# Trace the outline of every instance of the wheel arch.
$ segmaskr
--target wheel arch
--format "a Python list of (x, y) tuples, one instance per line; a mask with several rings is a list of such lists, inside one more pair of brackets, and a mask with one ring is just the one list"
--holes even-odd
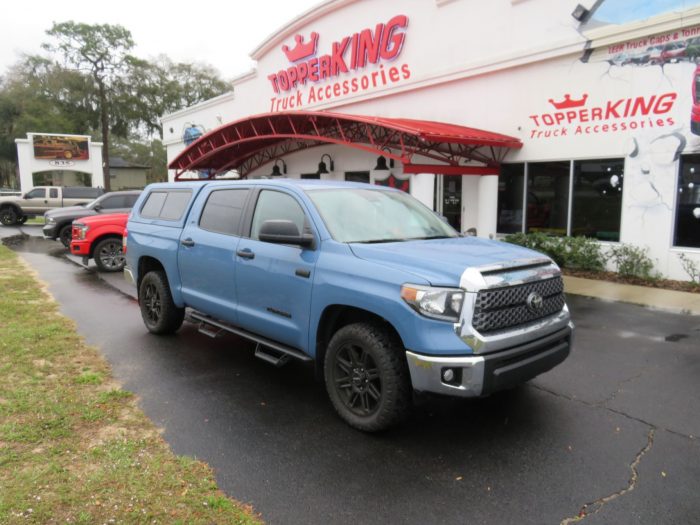
[(137, 281), (136, 286), (138, 291), (140, 288), (141, 282), (143, 278), (148, 272), (153, 271), (160, 271), (165, 274), (167, 279), (167, 273), (162, 263), (157, 259), (153, 257), (149, 256), (143, 256), (139, 258), (137, 270)]
[(316, 333), (315, 346), (315, 374), (317, 379), (323, 380), (323, 369), (325, 356), (328, 345), (334, 333), (345, 326), (355, 323), (364, 322), (376, 324), (384, 327), (395, 335), (403, 346), (404, 343), (399, 332), (387, 319), (372, 311), (350, 305), (334, 304), (326, 307), (321, 315)]
[(120, 240), (124, 237), (115, 232), (107, 232), (101, 234), (92, 240), (90, 244), (90, 249), (89, 258), (93, 258), (96, 247), (101, 241), (108, 238), (112, 238)]

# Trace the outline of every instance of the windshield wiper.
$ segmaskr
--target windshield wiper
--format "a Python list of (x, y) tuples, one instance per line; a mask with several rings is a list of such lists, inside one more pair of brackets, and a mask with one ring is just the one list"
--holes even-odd
[(355, 243), (364, 244), (375, 244), (379, 243), (398, 242), (404, 242), (411, 239), (401, 239), (403, 238), (395, 239), (390, 238), (386, 239), (378, 239), (359, 241), (354, 241)]
[(408, 240), (427, 240), (438, 239), (453, 238), (455, 237), (444, 235), (436, 235), (434, 236), (418, 237), (407, 239)]

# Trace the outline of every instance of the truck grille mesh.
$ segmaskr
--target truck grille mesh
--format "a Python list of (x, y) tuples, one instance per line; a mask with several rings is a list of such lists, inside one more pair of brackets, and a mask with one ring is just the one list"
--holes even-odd
[[(480, 332), (489, 332), (516, 326), (537, 320), (559, 312), (564, 306), (563, 279), (559, 276), (551, 279), (507, 287), (480, 291), (477, 295), (473, 321), (473, 327)], [(530, 308), (526, 302), (531, 293), (537, 293), (543, 299), (540, 309)]]

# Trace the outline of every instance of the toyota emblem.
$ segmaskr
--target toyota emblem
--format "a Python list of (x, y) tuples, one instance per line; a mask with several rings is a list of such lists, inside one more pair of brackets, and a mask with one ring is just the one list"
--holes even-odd
[(543, 299), (541, 295), (537, 292), (533, 292), (528, 295), (526, 300), (526, 304), (529, 310), (533, 312), (533, 313), (537, 313), (542, 310), (543, 306)]

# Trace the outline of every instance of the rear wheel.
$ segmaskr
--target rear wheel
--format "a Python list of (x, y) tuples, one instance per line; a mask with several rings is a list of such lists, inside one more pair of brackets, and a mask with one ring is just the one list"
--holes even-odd
[(148, 330), (155, 334), (170, 334), (176, 332), (183, 323), (185, 310), (177, 307), (174, 303), (165, 274), (160, 271), (151, 271), (144, 276), (140, 284), (138, 298), (143, 321)]
[(13, 207), (8, 206), (4, 208), (0, 209), (0, 223), (6, 226), (11, 226), (17, 223), (18, 215)]
[(72, 237), (72, 224), (69, 223), (61, 228), (59, 232), (59, 239), (64, 246), (68, 248), (70, 245)]
[(121, 239), (113, 238), (107, 238), (100, 241), (95, 247), (93, 256), (97, 266), (101, 271), (112, 272), (123, 270), (125, 263), (125, 258), (122, 252), (122, 243)]
[(396, 335), (380, 325), (371, 323), (356, 323), (344, 327), (337, 331), (332, 338), (325, 356), (324, 373), (328, 394), (338, 414), (352, 426), (364, 431), (372, 432), (386, 429), (397, 424), (407, 417), (410, 411), (412, 394), (404, 347)]

